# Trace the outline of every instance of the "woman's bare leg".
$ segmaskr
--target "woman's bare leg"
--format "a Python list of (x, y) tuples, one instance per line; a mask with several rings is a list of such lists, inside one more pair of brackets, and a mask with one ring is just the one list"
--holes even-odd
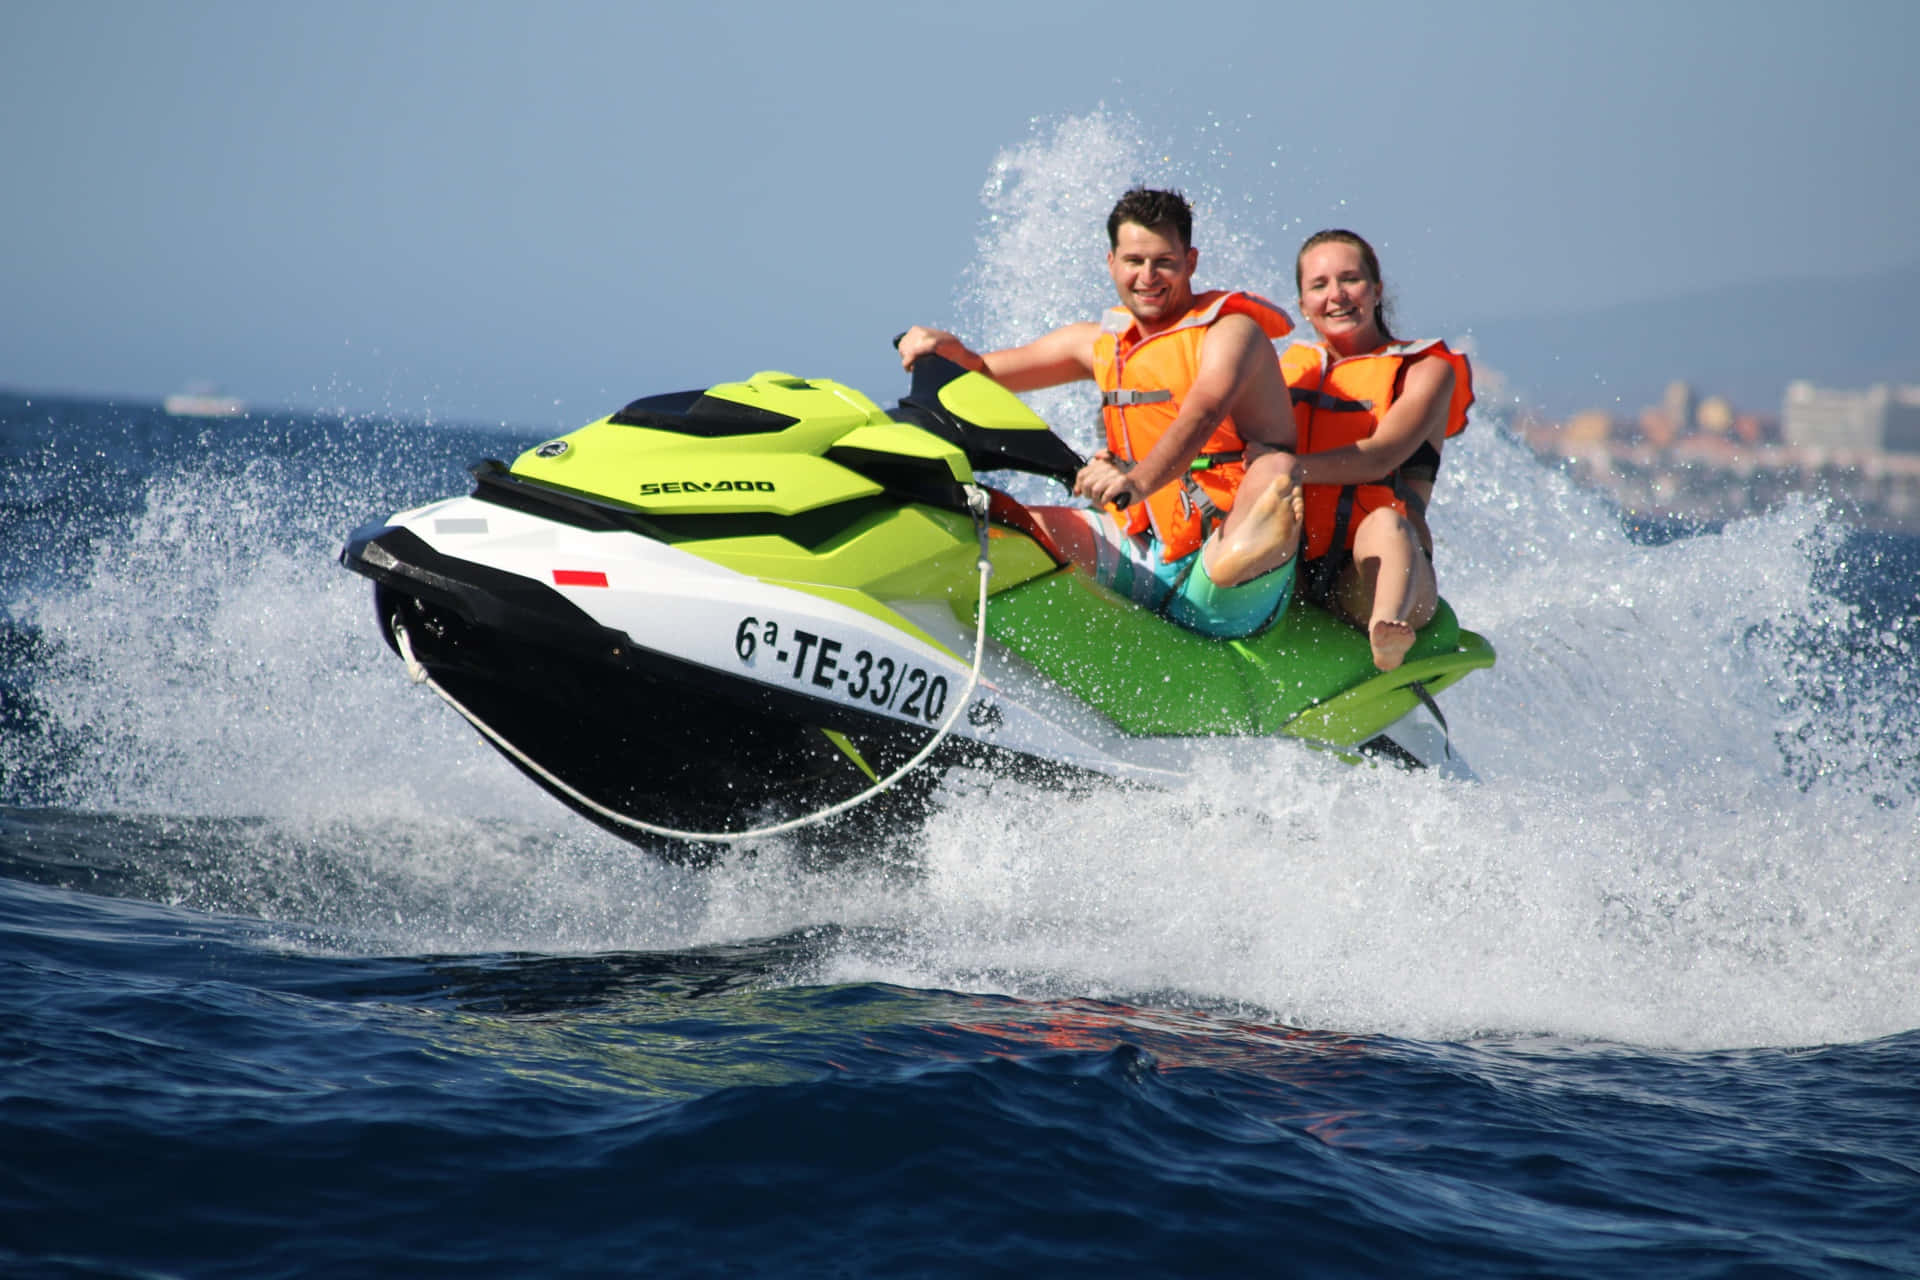
[(1384, 672), (1398, 668), (1414, 643), (1416, 630), (1432, 619), (1438, 606), (1437, 585), (1431, 563), (1422, 551), (1414, 525), (1398, 512), (1385, 507), (1369, 514), (1360, 524), (1353, 547), (1353, 570), (1345, 576), (1339, 590), (1339, 603), (1347, 614), (1367, 630), (1375, 666)]

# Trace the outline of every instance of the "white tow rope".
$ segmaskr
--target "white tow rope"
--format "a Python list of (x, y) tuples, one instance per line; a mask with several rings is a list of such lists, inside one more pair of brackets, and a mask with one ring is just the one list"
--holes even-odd
[(988, 494), (976, 485), (965, 485), (968, 508), (974, 519), (979, 544), (977, 621), (973, 657), (966, 686), (935, 734), (913, 758), (857, 795), (816, 812), (773, 825), (739, 832), (696, 832), (655, 825), (612, 810), (585, 795), (533, 760), (435, 681), (415, 656), (407, 629), (396, 619), (390, 625), (411, 679), (430, 688), (511, 759), (570, 800), (613, 824), (657, 836), (690, 841), (733, 843), (775, 835), (817, 823), (847, 811), (888, 790), (925, 762), (951, 731), (977, 686), (984, 654), (988, 582), (992, 571), (988, 543)]

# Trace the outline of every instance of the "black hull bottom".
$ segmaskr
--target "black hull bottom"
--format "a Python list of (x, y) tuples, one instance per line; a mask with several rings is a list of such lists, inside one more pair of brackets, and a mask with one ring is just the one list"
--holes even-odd
[[(618, 633), (604, 632), (587, 646), (577, 628), (536, 639), (474, 624), (455, 611), (382, 585), (374, 593), (384, 632), (402, 628), (415, 657), (442, 689), (506, 743), (492, 742), (506, 758), (568, 806), (615, 834), (674, 860), (705, 861), (724, 844), (660, 836), (635, 823), (682, 832), (735, 834), (806, 816), (857, 796), (913, 758), (934, 732), (856, 713), (634, 650)], [(1064, 777), (1059, 766), (950, 736), (923, 766), (846, 814), (793, 832), (797, 842), (819, 854), (855, 853), (919, 828), (943, 775), (958, 764), (1052, 781)]]

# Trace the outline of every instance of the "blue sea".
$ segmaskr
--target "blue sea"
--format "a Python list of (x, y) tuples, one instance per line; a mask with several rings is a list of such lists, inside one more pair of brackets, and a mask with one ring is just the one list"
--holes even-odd
[(368, 585), (334, 560), (353, 526), (466, 486), (465, 464), (536, 443), (543, 432), (272, 411), (219, 422), (166, 417), (154, 406), (0, 395), (0, 1263), (7, 1276), (607, 1275), (950, 1276), (1010, 1275), (1825, 1276), (1920, 1274), (1920, 538), (1847, 529), (1814, 500), (1714, 531), (1644, 530), (1532, 458), (1491, 414), (1450, 449), (1435, 514), (1443, 588), (1501, 659), (1445, 696), (1454, 744), (1478, 781), (1349, 766), (1299, 747), (1222, 742), (1185, 789), (1063, 796), (981, 776), (952, 778), (931, 821), (830, 857), (773, 840), (685, 869), (605, 835), (536, 790), (405, 672), (378, 638)]

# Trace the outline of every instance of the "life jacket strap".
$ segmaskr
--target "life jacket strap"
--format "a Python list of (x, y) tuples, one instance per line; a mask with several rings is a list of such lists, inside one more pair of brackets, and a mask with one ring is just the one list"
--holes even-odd
[(1409, 514), (1424, 520), (1428, 507), (1427, 501), (1410, 482), (1411, 476), (1408, 470), (1404, 468), (1393, 473), (1393, 483), (1395, 494), (1406, 506)]
[(1198, 516), (1201, 524), (1201, 540), (1203, 544), (1225, 520), (1225, 514), (1193, 477), (1191, 470), (1179, 479), (1184, 494)]
[[(1226, 514), (1194, 478), (1195, 473), (1244, 459), (1244, 451), (1199, 455), (1179, 478), (1178, 483), (1186, 500), (1196, 513), (1201, 523), (1201, 542), (1205, 541), (1226, 520)], [(1123, 472), (1130, 472), (1135, 464), (1133, 460), (1115, 457), (1111, 463)]]
[(1337, 502), (1335, 519), (1329, 551), (1345, 551), (1348, 547), (1348, 532), (1357, 495), (1357, 485), (1342, 485)]
[(1173, 391), (1166, 389), (1146, 390), (1118, 389), (1101, 391), (1101, 402), (1104, 407), (1125, 407), (1166, 402), (1173, 399)]
[(1407, 504), (1410, 510), (1419, 500), (1418, 494), (1409, 482), (1409, 477), (1403, 463), (1403, 468), (1398, 468), (1383, 479), (1390, 484), (1396, 498)]
[[(1331, 547), (1344, 550), (1359, 485), (1342, 485), (1337, 506)], [(1409, 511), (1417, 511), (1423, 518), (1427, 506), (1418, 493), (1408, 485), (1402, 471), (1397, 469), (1379, 480), (1368, 483), (1389, 485), (1396, 497), (1406, 505)]]
[(1294, 405), (1307, 404), (1313, 409), (1334, 412), (1365, 412), (1373, 410), (1374, 401), (1366, 399), (1351, 399), (1338, 397), (1317, 388), (1295, 387), (1290, 389), (1290, 400)]

